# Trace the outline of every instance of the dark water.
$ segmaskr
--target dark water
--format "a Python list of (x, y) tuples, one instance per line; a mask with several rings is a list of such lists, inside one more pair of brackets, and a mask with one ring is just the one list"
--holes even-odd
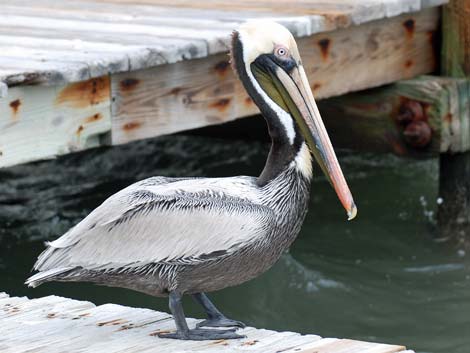
[[(254, 326), (319, 334), (323, 336), (344, 337), (374, 341), (404, 344), (418, 352), (449, 353), (470, 353), (470, 262), (464, 251), (432, 240), (436, 233), (434, 218), (437, 194), (437, 160), (411, 161), (390, 156), (342, 152), (339, 157), (359, 208), (358, 219), (347, 223), (345, 214), (326, 181), (319, 177), (313, 183), (310, 210), (300, 236), (291, 249), (274, 268), (254, 281), (213, 294), (213, 299), (226, 314)], [(33, 290), (22, 285), (36, 257), (43, 248), (42, 242), (60, 235), (94, 208), (106, 197), (134, 181), (153, 175), (189, 175), (222, 176), (243, 174), (256, 175), (263, 166), (267, 145), (250, 142), (231, 142), (201, 137), (174, 136), (112, 149), (103, 149), (65, 157), (55, 161), (38, 163), (0, 171), (0, 289), (12, 295), (25, 295), (32, 297), (55, 294), (101, 303), (112, 302), (167, 311), (166, 301), (126, 290), (107, 288), (84, 284), (48, 284)], [(198, 307), (187, 299), (186, 310), (189, 315), (202, 316)]]

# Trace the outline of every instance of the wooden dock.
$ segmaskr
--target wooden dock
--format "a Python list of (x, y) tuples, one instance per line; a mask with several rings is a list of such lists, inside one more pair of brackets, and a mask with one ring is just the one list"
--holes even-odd
[(228, 121), (257, 113), (257, 109), (248, 97), (230, 69), (226, 53), (231, 31), (244, 21), (255, 18), (270, 18), (287, 26), (297, 38), (304, 64), (316, 98), (331, 97), (432, 72), (437, 68), (438, 58), (435, 38), (439, 35), (440, 7), (447, 0), (376, 0), (358, 1), (346, 0), (330, 1), (305, 0), (286, 3), (273, 0), (208, 0), (204, 1), (176, 0), (170, 2), (161, 0), (88, 0), (66, 1), (42, 0), (1, 0), (0, 23), (0, 113), (0, 168), (103, 145), (115, 145), (131, 141)]
[[(4, 293), (0, 293), (0, 352), (5, 353), (30, 353), (89, 352), (97, 353), (190, 352), (207, 353), (211, 352), (316, 353), (391, 353), (396, 352), (413, 353), (402, 346), (374, 343), (345, 339), (325, 338), (315, 335), (303, 335), (293, 332), (279, 332), (249, 327), (237, 331), (248, 337), (238, 340), (200, 341), (181, 341), (159, 338), (156, 333), (176, 330), (170, 314), (145, 309), (133, 308), (112, 304), (97, 306), (89, 302), (73, 300), (56, 296), (50, 296), (31, 300), (24, 297), (10, 297)], [(195, 325), (200, 320), (188, 319), (190, 327)]]

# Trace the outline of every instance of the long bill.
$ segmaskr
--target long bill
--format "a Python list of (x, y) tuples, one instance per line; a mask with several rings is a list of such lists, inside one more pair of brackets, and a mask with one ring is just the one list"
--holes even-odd
[(350, 191), (338, 161), (329, 137), (321, 117), (310, 87), (303, 67), (300, 65), (294, 68), (288, 73), (278, 66), (271, 74), (276, 76), (273, 81), (282, 96), (287, 107), (299, 126), (304, 137), (313, 155), (335, 190), (340, 201), (347, 212), (348, 220), (353, 219), (357, 213), (357, 209)]

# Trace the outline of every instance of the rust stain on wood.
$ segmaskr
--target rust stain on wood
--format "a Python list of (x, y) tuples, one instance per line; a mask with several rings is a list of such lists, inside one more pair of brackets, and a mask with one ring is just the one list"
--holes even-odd
[(110, 96), (110, 86), (109, 77), (105, 76), (105, 77), (96, 78), (85, 81), (70, 84), (61, 90), (55, 101), (56, 106), (64, 104), (76, 108), (83, 108), (91, 105), (95, 105), (109, 100)]
[(113, 326), (123, 324), (128, 322), (127, 320), (121, 319), (115, 319), (113, 320), (108, 321), (104, 322), (101, 322), (97, 323), (97, 326)]
[(169, 91), (170, 96), (171, 95), (178, 95), (182, 90), (182, 88), (178, 87), (176, 87), (172, 89)]
[(413, 66), (414, 62), (413, 64), (413, 60), (409, 59), (407, 61), (406, 59), (405, 66), (404, 64), (405, 68), (407, 68), (408, 69)]
[(11, 107), (13, 114), (13, 118), (16, 118), (17, 116), (18, 110), (19, 112), (19, 107), (21, 106), (21, 102), (20, 99), (17, 99), (13, 101), (8, 105)]
[(223, 77), (227, 73), (228, 67), (229, 69), (230, 63), (227, 61), (220, 61), (222, 62), (218, 62), (215, 66), (214, 69), (217, 73), (218, 74)]
[(121, 81), (120, 82), (120, 87), (123, 92), (128, 92), (133, 90), (137, 87), (140, 82), (140, 80), (135, 78), (126, 78)]
[(134, 129), (138, 128), (143, 124), (139, 122), (130, 122), (123, 125), (123, 130), (127, 132), (130, 131), (134, 130)]
[(77, 129), (76, 134), (78, 135), (82, 134), (81, 133), (84, 129), (83, 125), (80, 125)]
[(150, 333), (149, 332), (149, 336), (156, 336), (160, 334), (170, 333), (174, 332), (170, 330), (157, 330), (155, 331), (154, 331)]
[(225, 111), (228, 107), (230, 104), (231, 99), (229, 98), (222, 98), (217, 101), (209, 105), (210, 108), (218, 109), (220, 111)]
[(247, 105), (249, 105), (253, 104), (253, 100), (249, 97), (247, 97), (244, 99), (244, 103)]
[(99, 120), (103, 118), (103, 117), (101, 113), (97, 113), (85, 119), (85, 123), (91, 123)]
[(322, 85), (321, 83), (315, 82), (312, 86), (312, 90), (314, 91), (319, 89)]
[(415, 20), (410, 18), (403, 22), (403, 25), (406, 31), (408, 39), (412, 39), (414, 34), (415, 28)]
[(214, 341), (209, 345), (220, 345), (227, 346), (229, 344), (225, 339), (221, 339), (219, 340)]
[(331, 40), (327, 38), (323, 38), (318, 41), (318, 44), (320, 48), (323, 60), (325, 61), (328, 59), (331, 42)]
[(247, 341), (243, 343), (242, 342), (242, 346), (250, 346), (254, 345), (258, 342), (260, 341), (257, 340), (253, 340), (251, 341)]

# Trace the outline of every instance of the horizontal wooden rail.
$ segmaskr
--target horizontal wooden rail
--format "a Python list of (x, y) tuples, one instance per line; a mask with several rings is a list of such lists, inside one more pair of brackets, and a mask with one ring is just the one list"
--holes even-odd
[[(121, 144), (136, 140), (224, 122), (258, 113), (257, 108), (249, 98), (231, 69), (227, 54), (217, 54), (204, 58), (163, 65), (148, 69), (110, 75), (79, 82), (46, 86), (18, 86), (9, 88), (7, 96), (0, 99), (0, 167), (42, 159), (107, 144)], [(352, 91), (373, 87), (431, 72), (436, 68), (435, 34), (438, 28), (439, 8), (429, 8), (419, 12), (365, 23), (361, 25), (324, 33), (315, 34), (298, 40), (304, 64), (316, 98), (337, 96)], [(334, 116), (336, 123), (341, 125), (342, 116)]]

